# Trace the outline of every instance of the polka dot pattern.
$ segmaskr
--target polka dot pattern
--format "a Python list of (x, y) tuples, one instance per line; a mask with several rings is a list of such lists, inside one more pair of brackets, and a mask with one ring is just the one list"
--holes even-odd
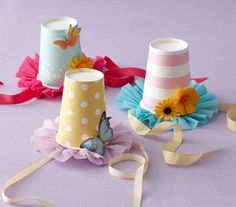
[(88, 89), (88, 85), (86, 84), (82, 84), (81, 87), (82, 90), (86, 91)]
[(95, 115), (97, 115), (97, 116), (101, 114), (101, 110), (99, 108), (95, 110)]
[(67, 114), (68, 116), (72, 116), (73, 114), (73, 110), (70, 108), (67, 109)]
[(82, 101), (80, 104), (80, 105), (82, 108), (86, 108), (88, 105), (89, 104), (85, 101)]
[(64, 142), (65, 146), (71, 146), (71, 142), (69, 140), (65, 140), (65, 144)]
[(71, 132), (72, 130), (72, 129), (71, 125), (67, 124), (69, 125), (66, 125), (66, 130), (67, 132)]
[(74, 98), (74, 92), (70, 91), (68, 92), (68, 96), (70, 99)]
[(103, 79), (98, 81), (81, 82), (77, 80), (73, 81), (66, 77), (65, 79), (63, 97), (62, 101), (59, 127), (59, 131), (57, 137), (57, 141), (66, 147), (70, 147), (74, 149), (79, 149), (82, 142), (88, 138), (92, 138), (96, 136), (99, 130), (99, 122), (102, 114), (105, 110), (105, 102), (104, 100), (105, 96), (105, 92), (103, 84)]
[(89, 121), (87, 117), (85, 117), (81, 119), (81, 124), (86, 125), (87, 125)]
[(89, 138), (89, 135), (87, 134), (82, 134), (81, 137), (82, 140), (85, 140)]
[(94, 95), (95, 100), (96, 99), (99, 99), (100, 97), (100, 93), (98, 92), (97, 91)]

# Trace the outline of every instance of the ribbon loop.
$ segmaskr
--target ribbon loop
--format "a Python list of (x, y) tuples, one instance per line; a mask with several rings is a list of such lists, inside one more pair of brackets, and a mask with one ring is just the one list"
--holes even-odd
[(125, 171), (117, 170), (116, 168), (112, 167), (115, 164), (125, 161), (136, 161), (140, 163), (141, 165), (145, 166), (146, 162), (145, 158), (142, 156), (137, 154), (131, 153), (124, 153), (124, 154), (117, 156), (113, 158), (109, 161), (109, 173), (116, 177), (124, 179), (134, 179), (136, 175), (136, 170), (129, 171)]
[[(213, 151), (216, 147), (206, 151), (198, 153), (192, 154), (186, 154), (177, 152), (178, 147), (182, 144), (182, 130), (180, 126), (176, 124), (167, 121), (161, 123), (157, 125), (151, 129), (147, 127), (129, 112), (128, 115), (131, 126), (136, 133), (143, 136), (148, 135), (158, 135), (162, 134), (171, 129), (173, 130), (173, 135), (171, 139), (163, 146), (162, 151), (165, 163), (170, 165), (181, 166), (188, 166), (193, 164), (199, 160), (203, 156), (209, 152)], [(137, 142), (133, 142), (132, 145), (133, 147), (141, 152), (141, 154), (131, 153), (125, 153), (118, 156), (112, 158), (109, 162), (108, 170), (110, 174), (116, 177), (124, 179), (134, 179), (134, 186), (132, 203), (132, 207), (140, 207), (141, 205), (143, 184), (143, 176), (147, 171), (149, 163), (149, 158), (147, 153), (144, 147), (141, 143)], [(7, 189), (19, 181), (24, 179), (53, 159), (54, 158), (44, 157), (27, 166), (22, 170), (18, 172), (6, 181), (2, 190), (2, 197), (5, 202), (10, 203), (17, 203), (24, 200), (31, 199), (35, 200), (40, 203), (44, 207), (53, 207), (45, 200), (37, 196), (19, 197), (11, 197), (7, 195)], [(225, 103), (223, 104), (219, 104), (219, 109), (227, 112), (227, 124), (230, 130), (236, 132), (236, 121), (233, 120), (236, 116), (236, 104), (229, 104)], [(125, 161), (137, 161), (142, 165), (135, 170), (130, 171), (126, 171), (118, 170), (112, 166), (116, 164)]]
[[(141, 206), (143, 183), (143, 176), (147, 171), (149, 162), (149, 158), (147, 153), (144, 148), (143, 145), (137, 142), (132, 142), (132, 146), (140, 151), (141, 151), (142, 155), (137, 154), (133, 153), (125, 153), (118, 156), (112, 158), (109, 162), (109, 173), (114, 176), (119, 178), (126, 179), (134, 179), (134, 189), (133, 194), (132, 207), (139, 207)], [(118, 170), (113, 167), (113, 165), (124, 161), (136, 161), (140, 163), (142, 165), (135, 171), (136, 170), (130, 171), (126, 171)]]
[(233, 120), (236, 118), (236, 108), (233, 108), (231, 109), (227, 112), (227, 125), (232, 131), (236, 132), (236, 121)]
[(165, 144), (163, 145), (162, 150), (163, 157), (166, 164), (177, 166), (188, 166), (193, 164), (198, 161), (201, 157), (213, 150), (212, 149), (199, 153), (191, 154), (187, 154), (176, 152), (177, 148), (178, 149), (182, 142), (182, 128), (178, 125), (174, 123), (168, 122), (169, 121), (162, 122), (156, 125), (151, 129), (141, 122), (135, 117), (132, 115), (130, 111), (129, 111), (128, 115), (130, 124), (133, 129), (137, 134), (145, 136), (146, 135), (159, 135), (164, 133), (170, 130), (171, 129), (173, 129), (173, 135), (171, 139)]
[(219, 109), (222, 111), (224, 111), (228, 112), (226, 114), (226, 120), (228, 128), (233, 131), (236, 132), (236, 104), (226, 103), (221, 103), (220, 105), (219, 103)]
[(106, 84), (107, 86), (112, 87), (120, 87), (125, 85), (128, 83), (132, 84), (134, 81), (136, 76), (137, 77), (145, 78), (145, 70), (143, 69), (132, 67), (121, 68), (110, 59), (110, 58), (106, 56), (104, 57), (105, 63), (105, 67), (109, 70), (104, 73)]
[(52, 158), (46, 157), (42, 157), (42, 158), (30, 164), (15, 174), (6, 181), (3, 187), (2, 192), (2, 199), (7, 203), (11, 203), (11, 204), (30, 199), (36, 200), (38, 202), (44, 207), (53, 207), (45, 200), (37, 196), (11, 197), (7, 195), (7, 191), (11, 186), (24, 179), (39, 169), (44, 165), (48, 163), (48, 162), (52, 160)]

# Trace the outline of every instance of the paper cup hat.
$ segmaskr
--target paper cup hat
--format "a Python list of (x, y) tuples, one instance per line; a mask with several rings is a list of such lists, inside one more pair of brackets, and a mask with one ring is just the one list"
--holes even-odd
[(129, 109), (131, 114), (144, 124), (150, 128), (163, 121), (171, 121), (180, 125), (183, 130), (191, 129), (195, 128), (198, 124), (205, 124), (218, 110), (218, 104), (214, 95), (209, 93), (204, 85), (191, 80), (190, 76), (188, 44), (184, 40), (170, 38), (152, 40), (149, 46), (149, 52), (147, 64), (145, 80), (137, 79), (135, 86), (127, 85), (123, 87), (118, 95), (117, 103), (120, 108)]
[(37, 78), (42, 81), (43, 85), (50, 88), (57, 88), (63, 84), (64, 74), (68, 68), (69, 61), (75, 56), (81, 56), (81, 50), (79, 36), (80, 29), (78, 27), (76, 19), (69, 17), (56, 17), (45, 21), (41, 25), (41, 33), (40, 54), (39, 69), (39, 73)]
[(106, 110), (105, 103), (104, 77), (102, 72), (96, 70), (90, 69), (78, 69), (76, 70), (69, 70), (65, 75), (64, 88), (61, 107), (59, 127), (59, 132), (57, 135), (57, 142), (63, 146), (68, 147), (66, 148), (80, 149), (80, 146), (83, 141), (89, 138), (93, 138), (97, 137), (98, 133), (99, 122), (104, 111)]
[(155, 108), (156, 104), (162, 100), (175, 95), (177, 89), (190, 86), (190, 75), (189, 62), (188, 45), (185, 41), (177, 39), (169, 38), (164, 38), (152, 41), (149, 46), (149, 54), (147, 63), (146, 74), (144, 89), (142, 100), (140, 103), (141, 107), (148, 110), (153, 113)]

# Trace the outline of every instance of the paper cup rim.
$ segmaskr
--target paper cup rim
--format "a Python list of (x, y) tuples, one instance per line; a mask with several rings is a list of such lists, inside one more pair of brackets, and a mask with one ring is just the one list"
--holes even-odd
[(55, 139), (56, 137), (56, 142), (63, 147), (70, 149), (76, 150), (80, 150), (83, 148), (79, 147), (68, 146), (64, 144), (63, 144), (59, 141), (58, 134), (57, 132)]
[(139, 106), (143, 109), (147, 110), (153, 114), (155, 115), (155, 113), (154, 109), (152, 109), (143, 105), (142, 100), (141, 100), (139, 104)]
[(55, 16), (43, 21), (41, 24), (41, 28), (48, 31), (56, 33), (61, 32), (63, 32), (67, 30), (69, 28), (63, 29), (55, 29), (47, 27), (46, 24), (51, 21), (55, 20), (59, 20), (66, 19), (72, 22), (71, 23), (71, 24), (73, 27), (78, 26), (78, 22), (77, 21), (74, 17), (64, 16)]
[[(104, 79), (104, 74), (102, 72), (95, 69), (87, 68), (80, 68), (76, 69), (68, 69), (70, 70), (66, 71), (65, 76), (65, 78), (76, 83), (76, 82), (81, 83), (91, 83), (96, 81), (100, 81), (100, 80)], [(68, 76), (71, 74), (76, 72), (80, 72), (82, 71), (87, 71), (91, 72), (96, 73), (100, 76), (98, 79), (92, 80), (75, 80)]]
[[(166, 55), (179, 54), (186, 53), (184, 52), (188, 51), (188, 47), (189, 47), (187, 42), (183, 40), (176, 38), (160, 38), (158, 39), (152, 40), (149, 45), (149, 48), (153, 53)], [(167, 51), (159, 49), (154, 46), (155, 45), (161, 42), (174, 42), (180, 44), (182, 44), (183, 49), (178, 49), (171, 51), (165, 50)]]

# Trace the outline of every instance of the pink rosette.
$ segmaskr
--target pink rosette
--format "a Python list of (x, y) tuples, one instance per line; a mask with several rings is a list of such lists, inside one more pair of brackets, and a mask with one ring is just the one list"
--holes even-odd
[(35, 149), (39, 151), (44, 155), (56, 159), (57, 161), (64, 162), (71, 158), (80, 159), (87, 159), (91, 162), (97, 165), (103, 165), (107, 164), (110, 159), (115, 156), (123, 153), (127, 151), (131, 148), (132, 144), (132, 133), (125, 128), (122, 124), (117, 124), (112, 126), (113, 130), (113, 139), (110, 143), (105, 146), (105, 155), (103, 156), (85, 149), (76, 150), (63, 147), (57, 143), (55, 138), (58, 131), (59, 117), (57, 117), (54, 121), (48, 119), (44, 121), (42, 127), (36, 130), (35, 130), (34, 134), (31, 138), (31, 142), (33, 143)]
[[(63, 91), (63, 86), (62, 86), (58, 89), (54, 89), (48, 88), (42, 85), (42, 82), (39, 80), (37, 80), (38, 71), (39, 67), (39, 56), (36, 52), (34, 58), (27, 56), (19, 68), (19, 70), (16, 74), (16, 76), (21, 79), (18, 82), (18, 87), (23, 88), (28, 88), (32, 90), (32, 91), (36, 91), (36, 97), (41, 99), (44, 95), (45, 96), (50, 99), (52, 98)], [(105, 61), (102, 57), (98, 56), (96, 56), (93, 60), (93, 68), (103, 72), (103, 68), (105, 65)]]
[(38, 71), (39, 67), (39, 56), (36, 52), (34, 58), (27, 56), (19, 68), (19, 70), (16, 75), (16, 76), (20, 78), (20, 79), (18, 82), (18, 87), (24, 88), (28, 88), (32, 90), (32, 91), (36, 91), (36, 97), (39, 98), (45, 96), (50, 99), (54, 97), (57, 94), (62, 92), (63, 90), (63, 86), (62, 86), (58, 89), (54, 89), (48, 88), (42, 85), (42, 82), (39, 80), (37, 80)]

